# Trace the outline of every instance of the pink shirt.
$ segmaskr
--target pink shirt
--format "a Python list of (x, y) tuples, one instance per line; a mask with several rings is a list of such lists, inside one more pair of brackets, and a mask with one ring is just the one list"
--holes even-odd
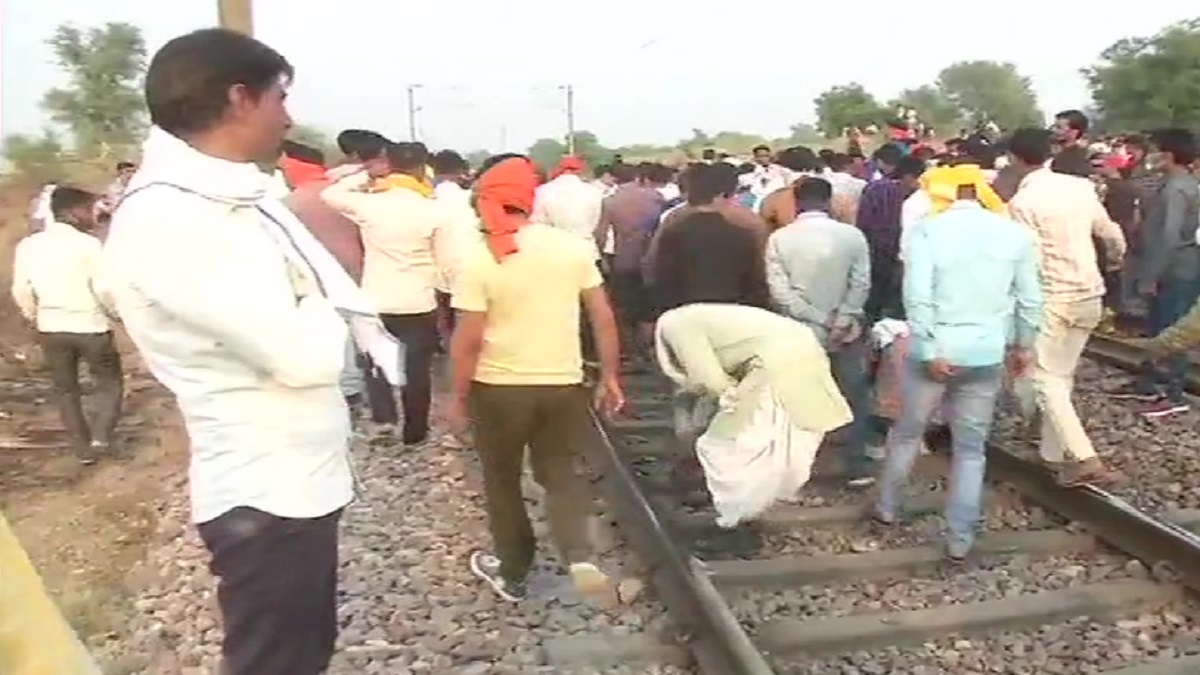
[(357, 283), (361, 283), (364, 263), (364, 250), (360, 230), (356, 224), (328, 205), (321, 197), (321, 193), (332, 181), (310, 181), (293, 192), (282, 201), (308, 228), (314, 236), (334, 257)]

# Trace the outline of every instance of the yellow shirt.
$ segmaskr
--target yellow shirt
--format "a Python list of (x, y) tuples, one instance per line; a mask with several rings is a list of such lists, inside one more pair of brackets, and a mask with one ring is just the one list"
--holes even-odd
[(583, 374), (579, 331), (581, 291), (601, 286), (602, 280), (587, 242), (572, 233), (542, 224), (528, 224), (515, 235), (519, 251), (498, 263), (485, 246), (478, 246), (464, 267), (459, 288), (453, 299), (453, 308), (465, 311), (487, 313), (484, 343), (474, 380), (482, 383), (501, 385), (567, 385), (581, 383)]

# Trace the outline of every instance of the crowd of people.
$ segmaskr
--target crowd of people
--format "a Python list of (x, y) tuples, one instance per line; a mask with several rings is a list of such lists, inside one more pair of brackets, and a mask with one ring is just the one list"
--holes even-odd
[[(1143, 301), (1152, 354), (1139, 380), (1112, 395), (1143, 398), (1150, 418), (1184, 411), (1182, 351), (1200, 336), (1200, 188), (1192, 171), (1198, 144), (1190, 131), (1169, 129), (1100, 146), (1087, 140), (1087, 118), (1074, 110), (1059, 114), (1053, 129), (1016, 129), (1001, 140), (980, 134), (935, 146), (900, 137), (870, 153), (757, 148), (746, 163), (713, 151), (683, 167), (619, 161), (601, 168), (567, 156), (546, 175), (519, 153), (494, 156), (473, 169), (459, 154), (350, 129), (336, 139), (344, 161), (332, 167), (318, 150), (285, 140), (291, 121), (284, 102), (293, 67), (270, 47), (235, 32), (206, 28), (169, 41), (151, 59), (144, 90), (153, 126), (137, 165), (121, 163), (115, 185), (102, 197), (68, 185), (50, 186), (38, 199), (36, 231), (18, 245), (12, 291), (42, 343), (71, 444), (85, 464), (117, 452), (122, 374), (112, 330), (120, 323), (154, 376), (176, 397), (190, 436), (192, 515), (218, 575), (225, 671), (231, 675), (314, 675), (328, 667), (337, 631), (337, 523), (356, 493), (349, 446), (356, 430), (369, 434), (378, 453), (422, 446), (474, 447), (482, 467), (491, 543), (463, 562), (502, 599), (520, 602), (537, 547), (520, 486), (526, 459), (547, 495), (547, 518), (565, 570), (583, 595), (608, 603), (617, 597), (615, 583), (595, 562), (587, 534), (591, 497), (575, 463), (589, 432), (589, 406), (610, 417), (623, 409), (622, 372), (657, 367), (675, 382), (676, 435), (702, 467), (723, 527), (733, 527), (804, 486), (817, 449), (833, 431), (849, 488), (881, 483), (873, 518), (886, 527), (903, 515), (902, 490), (930, 422), (949, 425), (953, 445), (945, 551), (955, 561), (969, 554), (980, 515), (986, 439), (1001, 392), (1011, 390), (1038, 426), (1040, 456), (1066, 486), (1108, 485), (1122, 478), (1098, 457), (1071, 401), (1074, 374), (1088, 337), (1110, 310), (1130, 313)], [(448, 356), (447, 428), (435, 430), (431, 412), (438, 353)], [(81, 405), (80, 361), (96, 382), (96, 415), (89, 423)], [(595, 381), (585, 380), (585, 360), (595, 364)]]

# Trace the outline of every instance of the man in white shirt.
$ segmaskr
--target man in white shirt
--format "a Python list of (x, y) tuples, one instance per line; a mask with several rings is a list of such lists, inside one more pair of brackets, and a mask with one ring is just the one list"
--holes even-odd
[[(54, 386), (60, 415), (72, 448), (81, 463), (90, 464), (110, 450), (116, 425), (120, 416), (123, 391), (123, 379), (120, 356), (115, 346), (109, 318), (96, 292), (96, 281), (101, 255), (101, 242), (92, 233), (96, 227), (97, 195), (68, 186), (58, 186), (50, 195), (51, 218), (42, 231), (23, 239), (16, 248), (13, 272), (12, 295), (22, 315), (35, 327)], [(94, 382), (94, 420), (90, 426), (83, 408), (79, 365), (85, 363)]]
[[(452, 150), (443, 150), (433, 155), (430, 165), (434, 173), (433, 183), (435, 199), (446, 204), (458, 214), (454, 221), (454, 230), (460, 251), (465, 252), (482, 243), (479, 221), (471, 204), (471, 191), (463, 186), (468, 184), (469, 164), (460, 154)], [(448, 279), (439, 279), (437, 296), (439, 329), (443, 346), (448, 345), (455, 324)]]
[(774, 157), (768, 145), (761, 145), (753, 149), (754, 162), (755, 166), (751, 180), (751, 192), (756, 196), (756, 201), (760, 201), (768, 195), (777, 190), (787, 187), (790, 181), (787, 170), (774, 162)]
[(551, 174), (551, 180), (537, 188), (531, 222), (550, 225), (568, 232), (586, 241), (594, 259), (600, 259), (593, 234), (599, 223), (604, 193), (584, 181), (582, 176), (586, 169), (582, 160), (576, 157), (565, 157)]
[[(126, 329), (153, 373), (175, 396), (186, 423), (191, 445), (190, 486), (193, 517), (220, 579), (217, 596), (224, 629), (222, 674), (229, 675), (318, 675), (328, 667), (337, 634), (337, 533), (341, 511), (354, 497), (349, 454), (350, 418), (339, 384), (349, 331), (330, 290), (353, 296), (358, 289), (319, 243), (301, 251), (304, 228), (281, 203), (266, 198), (270, 180), (257, 163), (274, 161), (291, 122), (284, 103), (293, 68), (282, 55), (246, 35), (215, 28), (195, 31), (167, 42), (151, 60), (144, 85), (152, 129), (143, 150), (141, 165), (114, 217), (104, 252), (102, 274)], [(346, 311), (368, 312), (357, 296)]]
[(422, 144), (396, 143), (387, 148), (389, 175), (374, 180), (363, 170), (336, 181), (321, 193), (326, 202), (359, 225), (362, 231), (365, 255), (362, 288), (375, 303), (389, 332), (404, 344), (406, 384), (402, 392), (403, 425), (402, 442), (410, 446), (426, 442), (430, 433), (430, 410), (432, 402), (432, 362), (438, 346), (436, 289), (441, 284), (452, 290), (461, 257), (456, 208), (437, 199), (425, 173), (430, 156)]

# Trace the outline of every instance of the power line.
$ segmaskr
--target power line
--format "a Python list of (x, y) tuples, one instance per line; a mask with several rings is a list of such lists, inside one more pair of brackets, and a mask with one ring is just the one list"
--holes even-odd
[(423, 86), (419, 84), (411, 84), (406, 87), (407, 95), (408, 123), (410, 141), (417, 141), (417, 113), (420, 110), (416, 104), (415, 91)]

